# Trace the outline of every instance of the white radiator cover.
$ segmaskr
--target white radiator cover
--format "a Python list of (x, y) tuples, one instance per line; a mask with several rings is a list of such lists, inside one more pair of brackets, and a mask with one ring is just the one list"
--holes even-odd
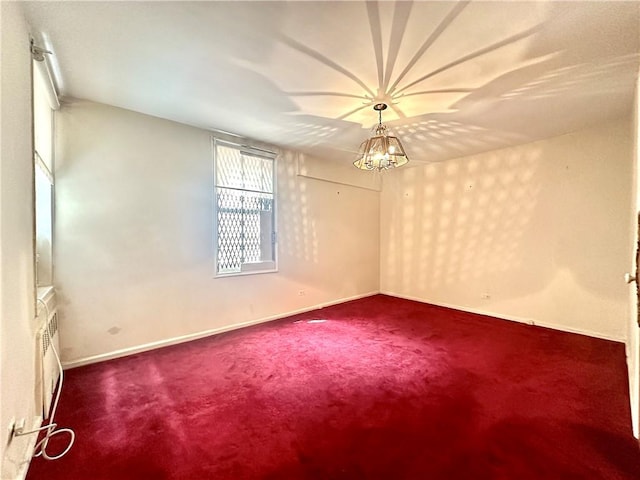
[(44, 308), (38, 318), (40, 325), (36, 337), (36, 365), (39, 376), (36, 388), (36, 397), (39, 397), (38, 405), (42, 407), (43, 418), (48, 418), (54, 392), (60, 375), (58, 363), (54, 350), (59, 353), (58, 313), (56, 309), (50, 311), (48, 317)]

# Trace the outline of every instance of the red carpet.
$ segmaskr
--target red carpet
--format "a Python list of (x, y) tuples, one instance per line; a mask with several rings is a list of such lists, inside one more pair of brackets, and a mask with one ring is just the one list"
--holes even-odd
[(33, 460), (28, 479), (66, 480), (185, 479), (328, 479), (505, 480), (640, 479), (640, 450), (631, 433), (624, 348), (622, 344), (484, 317), (380, 295), (181, 345), (68, 371), (57, 423), (75, 429), (78, 438), (69, 455), (58, 461)]

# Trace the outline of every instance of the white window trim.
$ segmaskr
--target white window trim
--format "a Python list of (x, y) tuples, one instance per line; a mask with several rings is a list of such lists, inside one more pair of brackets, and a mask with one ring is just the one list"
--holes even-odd
[[(213, 218), (213, 278), (219, 278), (276, 273), (279, 271), (278, 234), (278, 199), (277, 164), (278, 158), (277, 153), (255, 147), (248, 145), (237, 143), (212, 136), (213, 182), (212, 196)], [(218, 272), (218, 217), (216, 196), (217, 178), (216, 147), (218, 144), (228, 146), (242, 150), (246, 150), (250, 154), (272, 160), (273, 176), (273, 200), (274, 256), (273, 261), (263, 262), (246, 263), (241, 266), (241, 271), (226, 271)], [(253, 266), (265, 264), (265, 268), (254, 268)]]

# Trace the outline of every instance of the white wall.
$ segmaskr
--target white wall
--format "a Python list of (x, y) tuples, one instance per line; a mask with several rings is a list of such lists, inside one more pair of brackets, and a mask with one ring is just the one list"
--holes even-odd
[(199, 129), (113, 107), (74, 100), (57, 112), (55, 265), (57, 294), (61, 321), (62, 359), (68, 364), (79, 364), (87, 359), (164, 340), (278, 316), (317, 305), (377, 292), (379, 275), (379, 193), (372, 190), (296, 176), (296, 154), (284, 151), (278, 163), (278, 191), (279, 273), (213, 279), (213, 248), (212, 243), (213, 187), (210, 133)]
[(525, 145), (398, 171), (384, 178), (381, 200), (381, 291), (467, 310), (484, 312), (500, 317), (526, 321), (623, 341), (628, 335), (628, 289), (622, 279), (628, 269), (632, 248), (628, 231), (631, 212), (632, 138), (629, 118), (614, 123)]
[(1, 60), (0, 201), (0, 339), (0, 475), (2, 479), (14, 479), (21, 475), (31, 454), (34, 436), (18, 438), (9, 441), (9, 424), (12, 418), (25, 418), (29, 428), (36, 421), (35, 378), (35, 311), (33, 246), (32, 181), (30, 71), (29, 35), (18, 4), (11, 2), (0, 2)]
[[(629, 379), (632, 419), (634, 435), (640, 439), (640, 330), (638, 322), (638, 305), (637, 286), (638, 278), (635, 282), (630, 284), (629, 292), (630, 304), (629, 326), (627, 346), (627, 360)], [(629, 273), (638, 272), (638, 265), (636, 265), (635, 250), (638, 240), (638, 235), (640, 216), (640, 182), (638, 174), (640, 170), (640, 127), (639, 123), (640, 105), (640, 80), (636, 85), (634, 101), (633, 136), (634, 140), (633, 179), (633, 187), (635, 191), (632, 196), (630, 234), (632, 245), (632, 256), (629, 260)]]

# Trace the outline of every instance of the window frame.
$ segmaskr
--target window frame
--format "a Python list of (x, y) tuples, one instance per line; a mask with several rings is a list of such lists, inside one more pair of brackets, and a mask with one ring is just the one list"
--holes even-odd
[[(55, 141), (56, 129), (55, 114), (56, 106), (52, 105), (49, 89), (56, 95), (47, 64), (42, 65), (42, 69), (36, 67), (36, 60), (31, 59), (31, 92), (32, 136), (32, 181), (33, 247), (34, 281), (36, 299), (40, 298), (48, 293), (53, 288), (55, 271), (54, 259), (55, 239), (55, 192), (56, 188), (55, 181)], [(50, 242), (45, 268), (48, 281), (44, 281), (41, 275), (43, 260), (38, 243), (38, 219), (43, 213), (38, 207), (37, 177), (40, 171), (47, 179), (49, 183), (49, 201), (50, 209), (46, 212), (50, 227)], [(37, 148), (38, 128), (39, 122), (35, 119), (38, 115), (36, 95), (40, 96), (40, 105), (47, 108), (46, 116), (49, 127), (49, 134), (46, 139), (50, 165), (47, 164), (47, 160), (43, 158)], [(36, 92), (37, 83), (44, 91)], [(43, 100), (42, 95), (48, 97)]]
[[(212, 205), (213, 207), (213, 278), (219, 278), (274, 273), (279, 272), (278, 251), (278, 232), (277, 227), (278, 223), (277, 188), (277, 166), (278, 156), (276, 152), (263, 149), (252, 146), (231, 141), (212, 136), (211, 145), (212, 145), (213, 171)], [(250, 267), (245, 270), (235, 271), (228, 271), (218, 272), (218, 265), (219, 240), (218, 229), (218, 216), (217, 193), (218, 188), (217, 169), (217, 146), (219, 145), (235, 149), (241, 152), (245, 152), (251, 155), (270, 160), (272, 163), (272, 194), (273, 198), (272, 231), (273, 261), (263, 263), (274, 266), (267, 266), (264, 268), (252, 268)], [(241, 190), (228, 187), (221, 187), (233, 190)], [(244, 265), (256, 265), (256, 263), (248, 263)]]

